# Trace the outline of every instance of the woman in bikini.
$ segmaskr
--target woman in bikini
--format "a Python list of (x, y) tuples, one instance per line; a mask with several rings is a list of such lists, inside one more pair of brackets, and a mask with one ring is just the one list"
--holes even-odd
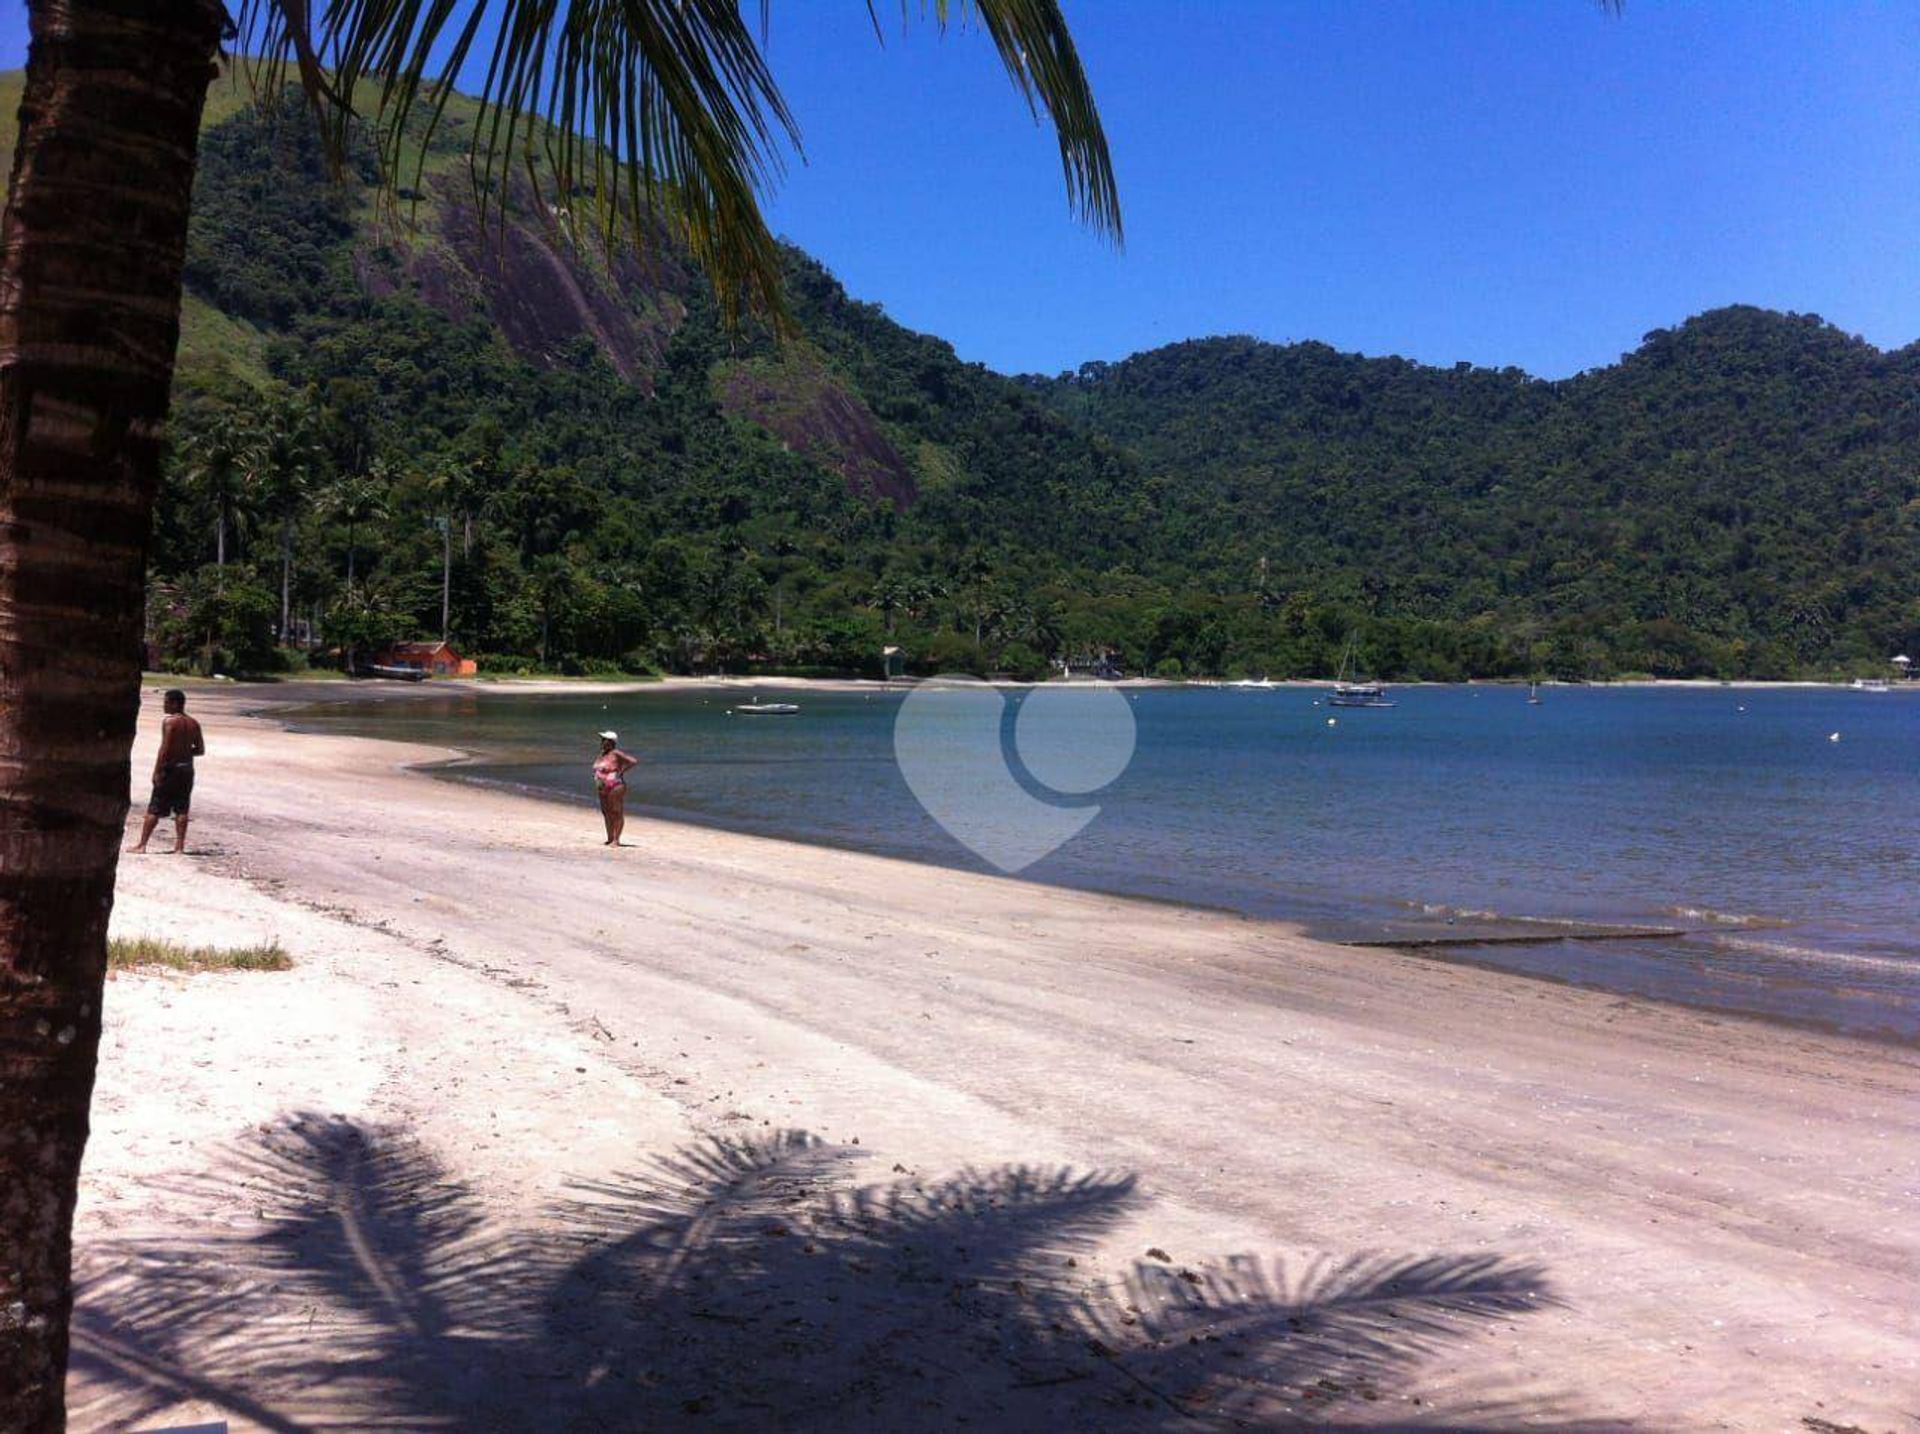
[(617, 733), (610, 731), (599, 732), (600, 752), (593, 766), (594, 785), (607, 833), (605, 845), (618, 846), (624, 826), (624, 805), (627, 787), (625, 774), (638, 760), (618, 748)]

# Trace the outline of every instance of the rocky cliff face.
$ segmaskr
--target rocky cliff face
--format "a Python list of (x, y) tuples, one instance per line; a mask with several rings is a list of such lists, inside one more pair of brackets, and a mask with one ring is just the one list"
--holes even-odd
[[(484, 316), (521, 358), (547, 368), (584, 340), (590, 341), (620, 375), (650, 396), (671, 340), (688, 315), (700, 277), (663, 228), (641, 245), (602, 245), (590, 225), (570, 226), (522, 190), (504, 222), (496, 210), (481, 211), (461, 179), (439, 177), (419, 231), (379, 248), (394, 259), (383, 265), (364, 247), (356, 268), (363, 288), (377, 297), (404, 285), (455, 322)], [(777, 357), (726, 361), (714, 372), (714, 396), (728, 414), (761, 427), (790, 449), (840, 475), (857, 495), (906, 508), (918, 493), (914, 471), (871, 408), (830, 366), (819, 352), (800, 339)]]
[(776, 361), (727, 364), (715, 381), (716, 397), (727, 412), (750, 419), (780, 439), (787, 447), (842, 475), (858, 495), (891, 501), (897, 508), (906, 509), (918, 495), (914, 473), (865, 401), (837, 380), (819, 354), (799, 344)]
[(484, 311), (515, 351), (533, 363), (545, 365), (582, 337), (590, 338), (619, 374), (650, 393), (669, 341), (688, 312), (684, 294), (696, 280), (660, 234), (644, 246), (600, 246), (588, 225), (571, 237), (556, 215), (538, 213), (530, 195), (521, 195), (514, 214), (503, 222), (495, 210), (484, 214), (453, 178), (439, 181), (438, 245), (420, 247), (409, 271), (425, 300), (457, 320)]

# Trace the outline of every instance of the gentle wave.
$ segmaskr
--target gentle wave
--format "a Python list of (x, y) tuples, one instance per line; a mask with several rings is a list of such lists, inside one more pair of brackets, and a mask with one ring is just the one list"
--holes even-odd
[(1774, 929), (1783, 928), (1791, 924), (1788, 920), (1759, 914), (1720, 911), (1710, 908), (1685, 905), (1672, 905), (1661, 908), (1664, 914), (1683, 919), (1753, 929)]
[(1708, 938), (1711, 945), (1721, 949), (1816, 964), (1893, 971), (1911, 975), (1920, 969), (1920, 962), (1910, 959), (1791, 944), (1767, 940), (1715, 935)]
[(1571, 928), (1585, 924), (1574, 919), (1515, 915), (1492, 909), (1457, 906), (1443, 903), (1406, 901), (1399, 904), (1413, 909), (1426, 916), (1483, 921), (1536, 924)]
[(1524, 915), (1487, 908), (1457, 906), (1443, 903), (1407, 901), (1398, 904), (1417, 911), (1424, 916), (1457, 920), (1489, 922), (1509, 926), (1526, 926), (1564, 932), (1569, 939), (1605, 932), (1655, 931), (1643, 922), (1624, 919), (1559, 916)]

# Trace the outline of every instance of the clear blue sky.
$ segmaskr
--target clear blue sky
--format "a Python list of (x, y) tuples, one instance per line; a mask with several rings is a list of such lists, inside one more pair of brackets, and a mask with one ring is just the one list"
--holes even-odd
[[(1443, 363), (1515, 364), (1549, 377), (1612, 361), (1647, 330), (1732, 301), (1814, 312), (1884, 347), (1920, 339), (1920, 4), (1633, 0), (1616, 20), (1585, 0), (1066, 0), (1113, 142), (1128, 233), (1120, 254), (1068, 220), (1051, 136), (1028, 120), (983, 35), (903, 25), (887, 0), (887, 46), (878, 46), (861, 0), (775, 0), (770, 56), (803, 127), (806, 151), (770, 207), (777, 228), (827, 262), (852, 292), (997, 369), (1053, 371), (1191, 336), (1237, 331)], [(25, 18), (14, 8), (0, 33), (0, 64), (20, 64)]]

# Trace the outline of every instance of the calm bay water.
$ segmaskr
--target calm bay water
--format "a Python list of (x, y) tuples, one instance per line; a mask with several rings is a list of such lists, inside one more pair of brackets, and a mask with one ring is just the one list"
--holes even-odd
[[(1026, 879), (1293, 919), (1334, 938), (1413, 939), (1555, 930), (1505, 924), (1513, 918), (1682, 928), (1679, 937), (1440, 946), (1436, 954), (1638, 994), (1914, 1041), (1920, 1033), (1920, 692), (1879, 695), (1832, 689), (1545, 688), (1538, 708), (1511, 686), (1396, 688), (1394, 710), (1329, 713), (1318, 689), (1147, 689), (1130, 692), (1139, 746), (1125, 774), (1093, 798), (1101, 813), (1079, 836), (1023, 873)], [(610, 726), (645, 764), (633, 774), (632, 811), (979, 870), (984, 866), (922, 811), (893, 763), (892, 726), (902, 692), (756, 692), (803, 706), (797, 718), (729, 717), (743, 690), (717, 689), (600, 696), (455, 695), (418, 701), (337, 703), (302, 713), (299, 725), (457, 746), (476, 755), (449, 774), (587, 803), (594, 730)]]

